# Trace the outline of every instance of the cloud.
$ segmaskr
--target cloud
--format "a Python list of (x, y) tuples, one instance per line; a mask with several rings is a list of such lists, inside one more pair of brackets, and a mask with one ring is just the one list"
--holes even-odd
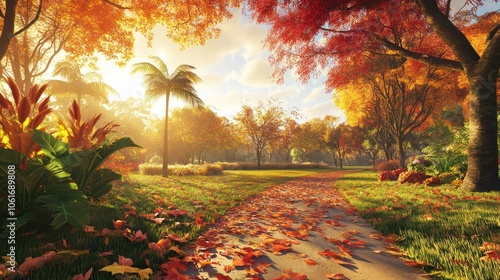
[(341, 110), (336, 106), (334, 104), (331, 100), (325, 102), (317, 104), (311, 107), (307, 107), (302, 110), (301, 113), (305, 116), (306, 120), (307, 121), (313, 118), (323, 118), (327, 115), (331, 115), (334, 116), (339, 117), (342, 122), (346, 121), (345, 120), (345, 115), (342, 110)]
[(200, 74), (202, 81), (199, 85), (200, 90), (201, 89), (204, 89), (215, 88), (221, 85), (223, 81), (223, 77), (219, 76), (220, 75), (208, 74)]
[(313, 88), (313, 89), (308, 96), (303, 99), (302, 101), (306, 103), (310, 103), (316, 101), (321, 95), (324, 91), (324, 87), (322, 86), (318, 87)]
[(261, 58), (248, 61), (244, 67), (240, 81), (243, 85), (254, 87), (262, 87), (271, 86), (273, 83), (270, 77), (272, 74), (272, 68), (268, 61)]

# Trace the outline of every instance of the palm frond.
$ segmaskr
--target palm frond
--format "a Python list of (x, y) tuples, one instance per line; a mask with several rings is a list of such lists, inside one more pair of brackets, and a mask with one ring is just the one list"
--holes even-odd
[(165, 77), (170, 78), (170, 76), (167, 65), (165, 64), (163, 60), (158, 57), (154, 56), (149, 56), (149, 59), (152, 60), (153, 64), (155, 65), (157, 69), (161, 71), (161, 72)]
[(48, 84), (47, 92), (52, 95), (60, 95), (73, 94), (75, 93), (75, 89), (74, 84), (66, 81), (58, 80), (50, 80), (46, 83)]
[(82, 78), (80, 67), (77, 63), (73, 61), (69, 61), (65, 60), (66, 61), (60, 61), (55, 64), (53, 72), (53, 76), (58, 76), (70, 82), (70, 81), (81, 80)]

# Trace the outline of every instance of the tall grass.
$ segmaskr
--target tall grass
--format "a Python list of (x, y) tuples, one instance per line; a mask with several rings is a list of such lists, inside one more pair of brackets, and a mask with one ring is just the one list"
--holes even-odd
[(337, 181), (336, 185), (351, 203), (369, 223), (385, 235), (396, 234), (401, 240), (398, 244), (410, 259), (426, 263), (425, 269), (433, 275), (435, 279), (464, 279), (485, 280), (500, 279), (500, 260), (480, 260), (484, 255), (484, 250), (480, 248), (484, 242), (494, 242), (500, 245), (500, 220), (499, 216), (500, 202), (500, 193), (469, 193), (461, 191), (451, 185), (445, 185), (430, 187), (419, 185), (399, 184), (395, 182), (377, 182), (377, 173), (367, 171), (347, 174)]

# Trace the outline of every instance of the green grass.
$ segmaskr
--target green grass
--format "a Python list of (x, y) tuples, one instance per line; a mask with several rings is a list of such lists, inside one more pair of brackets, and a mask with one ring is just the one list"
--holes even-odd
[[(126, 219), (129, 228), (133, 231), (140, 230), (147, 235), (147, 242), (133, 243), (122, 236), (109, 236), (108, 238), (91, 233), (73, 230), (68, 225), (54, 232), (49, 225), (50, 219), (34, 222), (22, 228), (16, 237), (16, 255), (18, 263), (22, 263), (26, 257), (37, 257), (49, 250), (89, 250), (89, 252), (78, 256), (70, 255), (61, 255), (58, 260), (45, 264), (42, 268), (32, 271), (27, 278), (17, 278), (34, 280), (59, 279), (69, 279), (74, 275), (86, 272), (89, 268), (93, 268), (92, 279), (113, 279), (109, 272), (98, 272), (100, 268), (117, 261), (119, 255), (133, 259), (135, 267), (146, 268), (146, 258), (153, 270), (165, 261), (167, 257), (175, 253), (171, 252), (166, 256), (158, 256), (148, 251), (148, 242), (157, 242), (163, 236), (170, 234), (181, 236), (188, 235), (188, 241), (193, 241), (205, 227), (193, 223), (197, 215), (203, 215), (203, 221), (209, 224), (225, 213), (230, 208), (235, 206), (272, 185), (319, 172), (332, 171), (332, 169), (322, 169), (320, 170), (295, 170), (227, 171), (222, 176), (190, 176), (186, 177), (174, 176), (167, 178), (156, 176), (128, 175), (124, 181), (116, 184), (110, 193), (91, 206), (90, 223), (98, 231), (105, 228), (114, 229), (113, 220), (123, 219), (126, 211), (123, 205), (135, 206), (137, 215), (130, 215)], [(159, 225), (140, 215), (153, 214), (156, 207), (187, 210), (189, 214), (176, 216), (169, 216)], [(111, 256), (101, 257), (97, 254), (113, 251)], [(67, 248), (62, 245), (63, 240), (66, 240)]]
[(409, 259), (427, 263), (426, 270), (432, 274), (434, 279), (466, 279), (483, 280), (500, 279), (500, 261), (484, 261), (479, 259), (485, 255), (480, 248), (483, 242), (494, 242), (500, 245), (500, 193), (469, 193), (463, 192), (450, 185), (443, 185), (436, 187), (427, 187), (420, 185), (403, 185), (393, 182), (377, 182), (377, 172), (365, 171), (347, 174), (337, 181), (336, 185), (362, 216), (384, 235), (397, 234), (402, 240), (396, 244), (407, 254)]

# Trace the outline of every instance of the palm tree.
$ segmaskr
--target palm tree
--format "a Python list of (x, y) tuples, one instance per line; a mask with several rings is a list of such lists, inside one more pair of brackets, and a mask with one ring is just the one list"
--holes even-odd
[(55, 64), (53, 72), (53, 76), (59, 76), (65, 80), (48, 80), (48, 90), (50, 94), (63, 96), (68, 94), (72, 95), (76, 95), (78, 105), (81, 107), (82, 96), (88, 96), (99, 102), (108, 103), (107, 95), (112, 94), (117, 94), (116, 90), (104, 82), (102, 76), (96, 72), (89, 72), (85, 74), (82, 74), (81, 69), (78, 63), (73, 61), (61, 61)]
[(166, 99), (166, 104), (164, 134), (163, 164), (162, 177), (168, 177), (168, 116), (169, 102), (171, 95), (187, 103), (193, 107), (203, 107), (204, 103), (197, 94), (194, 85), (202, 80), (193, 71), (195, 67), (183, 64), (177, 67), (171, 75), (166, 65), (159, 57), (150, 56), (151, 63), (147, 62), (132, 64), (132, 74), (140, 72), (144, 74), (144, 84), (147, 96), (156, 99), (165, 95)]

